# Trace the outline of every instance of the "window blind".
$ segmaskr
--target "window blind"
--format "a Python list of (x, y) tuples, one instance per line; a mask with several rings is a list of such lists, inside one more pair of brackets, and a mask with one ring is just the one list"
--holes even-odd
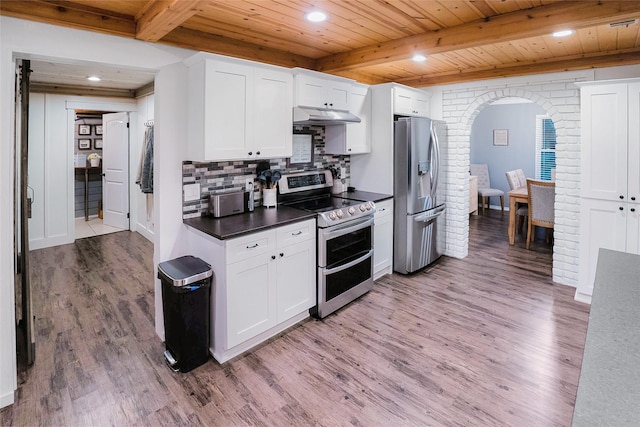
[(556, 155), (555, 151), (556, 145), (556, 131), (552, 120), (546, 115), (536, 115), (536, 160), (535, 169), (536, 179), (547, 180), (552, 180), (552, 172), (556, 167)]

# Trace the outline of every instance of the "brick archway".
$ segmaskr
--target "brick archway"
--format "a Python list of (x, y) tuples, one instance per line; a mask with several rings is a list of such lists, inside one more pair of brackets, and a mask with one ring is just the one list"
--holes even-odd
[(553, 281), (574, 286), (577, 286), (578, 262), (577, 236), (579, 229), (579, 190), (577, 184), (579, 180), (579, 132), (580, 126), (579, 91), (573, 80), (566, 82), (560, 82), (526, 86), (503, 87), (492, 89), (486, 88), (470, 88), (443, 92), (443, 116), (449, 126), (449, 145), (447, 150), (446, 177), (448, 188), (460, 191), (448, 191), (447, 202), (449, 207), (447, 221), (447, 255), (462, 258), (468, 254), (469, 219), (468, 214), (468, 173), (470, 161), (470, 142), (472, 126), (479, 113), (492, 102), (507, 97), (518, 97), (530, 100), (542, 108), (554, 122), (557, 137), (556, 152), (556, 222), (553, 255)]

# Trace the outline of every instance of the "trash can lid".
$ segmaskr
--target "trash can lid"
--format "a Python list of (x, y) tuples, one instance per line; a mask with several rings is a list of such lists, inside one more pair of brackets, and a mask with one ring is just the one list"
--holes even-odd
[(210, 277), (214, 274), (209, 264), (194, 256), (188, 255), (168, 261), (162, 262), (158, 265), (158, 278), (173, 282), (173, 286), (180, 287), (185, 286), (205, 279)]

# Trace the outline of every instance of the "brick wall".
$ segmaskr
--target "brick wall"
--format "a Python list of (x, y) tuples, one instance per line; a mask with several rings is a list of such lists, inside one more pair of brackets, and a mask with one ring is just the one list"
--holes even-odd
[(564, 80), (556, 80), (531, 84), (519, 82), (492, 87), (485, 82), (477, 87), (470, 86), (442, 90), (442, 114), (449, 127), (449, 145), (444, 157), (446, 166), (445, 183), (447, 190), (448, 215), (447, 220), (447, 255), (460, 258), (468, 254), (468, 189), (470, 137), (473, 122), (481, 110), (491, 102), (506, 97), (519, 97), (529, 99), (543, 108), (554, 122), (557, 134), (556, 157), (556, 192), (553, 267), (553, 281), (577, 287), (578, 275), (580, 153), (580, 104), (579, 89), (574, 83), (580, 79), (568, 78)]

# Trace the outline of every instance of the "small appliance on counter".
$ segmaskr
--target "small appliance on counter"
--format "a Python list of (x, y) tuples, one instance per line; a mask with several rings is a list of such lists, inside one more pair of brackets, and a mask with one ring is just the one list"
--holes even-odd
[(241, 190), (234, 190), (232, 191), (228, 191), (213, 193), (209, 195), (209, 200), (208, 213), (216, 218), (237, 214), (245, 212), (245, 191)]

